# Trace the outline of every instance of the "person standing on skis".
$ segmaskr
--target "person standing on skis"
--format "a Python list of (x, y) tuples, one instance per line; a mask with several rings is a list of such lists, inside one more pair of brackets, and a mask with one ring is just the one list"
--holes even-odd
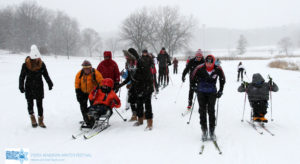
[(173, 74), (177, 74), (178, 70), (178, 59), (177, 61), (176, 56), (173, 60)]
[(192, 84), (192, 80), (191, 79), (193, 70), (198, 66), (205, 63), (203, 56), (202, 51), (199, 49), (196, 53), (194, 58), (189, 59), (189, 61), (186, 66), (182, 74), (182, 82), (185, 82), (185, 77), (188, 72), (190, 75), (190, 83), (188, 101), (188, 105), (187, 109), (190, 110), (192, 106), (193, 97), (194, 93), (194, 88), (196, 87)]
[(264, 78), (258, 73), (255, 74), (253, 74), (252, 81), (251, 83), (243, 82), (239, 88), (238, 87), (238, 92), (245, 92), (247, 93), (251, 108), (253, 109), (253, 113), (252, 117), (253, 121), (262, 122), (268, 122), (268, 120), (264, 117), (267, 112), (269, 96), (270, 91), (276, 92), (279, 90), (278, 86), (272, 81), (271, 77), (268, 82), (265, 82)]
[[(220, 98), (222, 95), (223, 90), (225, 82), (225, 76), (223, 71), (221, 67), (215, 65), (215, 59), (213, 55), (208, 55), (205, 59), (205, 63), (206, 64), (197, 66), (193, 72), (192, 77), (192, 84), (197, 87), (195, 87), (195, 91), (197, 94), (199, 106), (200, 119), (200, 123), (202, 131), (202, 139), (203, 141), (207, 140), (207, 134), (208, 136), (207, 129), (207, 112), (209, 116), (209, 134), (211, 139), (214, 140), (216, 139), (215, 132), (215, 123), (216, 119), (215, 114), (215, 106), (216, 98)], [(216, 85), (217, 79), (219, 79), (219, 84), (220, 84), (218, 92)]]
[(165, 88), (166, 84), (167, 86), (169, 82), (169, 71), (168, 66), (171, 65), (171, 62), (169, 54), (167, 53), (164, 47), (163, 47), (157, 57), (157, 60), (159, 64), (159, 75), (158, 79), (159, 83), (159, 86), (163, 85)]
[(244, 72), (246, 76), (246, 71), (244, 65), (243, 67), (242, 62), (240, 62), (238, 66), (238, 70), (237, 68), (238, 73), (237, 82), (238, 82), (240, 77), (241, 77), (241, 81), (243, 81), (243, 74)]

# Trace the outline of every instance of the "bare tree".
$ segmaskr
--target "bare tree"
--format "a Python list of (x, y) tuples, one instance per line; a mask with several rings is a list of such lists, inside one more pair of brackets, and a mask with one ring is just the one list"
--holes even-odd
[(291, 48), (292, 44), (291, 38), (287, 37), (285, 37), (281, 39), (278, 43), (279, 47), (281, 50), (281, 51), (286, 52), (284, 53), (288, 56), (290, 48)]
[(106, 47), (111, 51), (112, 51), (113, 56), (118, 49), (119, 49), (120, 45), (120, 39), (116, 37), (110, 37), (112, 38), (108, 38), (106, 41)]
[(15, 17), (14, 10), (12, 7), (8, 7), (0, 11), (0, 48), (5, 49), (15, 50), (15, 40), (16, 42), (14, 23)]
[(83, 46), (87, 49), (90, 56), (92, 57), (92, 56), (94, 52), (98, 53), (100, 52), (102, 47), (102, 43), (101, 39), (99, 35), (95, 30), (88, 28), (83, 30), (81, 35), (82, 39), (81, 41)]
[(244, 54), (246, 51), (246, 47), (248, 43), (247, 44), (247, 40), (244, 35), (240, 35), (238, 42), (237, 49), (238, 52), (236, 52), (240, 55)]

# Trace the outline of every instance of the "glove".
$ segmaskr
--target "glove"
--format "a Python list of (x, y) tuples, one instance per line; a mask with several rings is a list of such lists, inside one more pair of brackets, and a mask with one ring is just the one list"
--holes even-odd
[(185, 78), (186, 77), (182, 76), (182, 82), (185, 82)]
[(24, 87), (19, 87), (20, 92), (22, 93), (26, 92), (25, 91)]
[(220, 98), (222, 95), (223, 94), (222, 91), (218, 91), (216, 95), (217, 98)]
[(75, 89), (77, 100), (79, 103), (81, 101), (83, 92), (82, 92), (80, 88), (76, 89)]
[(51, 89), (52, 91), (53, 85), (53, 84), (49, 84), (48, 86), (50, 91)]
[(115, 82), (114, 85), (114, 91), (116, 94), (119, 90), (119, 82)]
[(250, 84), (249, 83), (244, 81), (241, 85), (242, 85), (243, 88), (248, 88), (246, 87)]

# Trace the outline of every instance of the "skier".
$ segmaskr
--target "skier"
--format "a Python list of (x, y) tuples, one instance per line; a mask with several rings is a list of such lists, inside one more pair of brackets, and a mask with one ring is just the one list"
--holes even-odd
[(191, 79), (193, 70), (198, 66), (204, 63), (205, 62), (203, 56), (202, 51), (199, 49), (196, 53), (194, 58), (189, 59), (189, 61), (184, 70), (182, 74), (182, 82), (185, 82), (185, 77), (188, 72), (190, 75), (190, 83), (188, 101), (188, 105), (187, 109), (190, 110), (192, 106), (193, 97), (194, 93), (194, 88), (196, 87), (192, 84), (192, 80)]
[[(42, 76), (44, 77), (48, 85), (50, 91), (53, 87), (53, 84), (48, 74), (48, 72), (45, 63), (41, 60), (41, 56), (39, 51), (36, 45), (32, 45), (31, 48), (30, 56), (26, 56), (25, 63), (23, 63), (21, 71), (19, 78), (19, 89), (21, 93), (25, 93), (25, 97), (27, 101), (28, 111), (28, 112), (30, 116), (32, 127), (37, 127), (37, 125), (43, 128), (46, 128), (46, 125), (44, 123), (43, 106), (42, 104), (44, 96), (44, 92)], [(34, 104), (34, 98), (36, 101), (38, 111), (38, 125), (37, 122), (35, 117), (33, 108)], [(25, 87), (24, 86), (24, 81), (26, 78)]]
[(128, 51), (123, 51), (125, 56), (130, 58), (134, 58), (135, 64), (133, 68), (129, 68), (129, 75), (127, 79), (121, 83), (119, 87), (121, 87), (126, 84), (131, 80), (132, 84), (131, 91), (135, 92), (137, 107), (137, 111), (138, 121), (133, 125), (135, 126), (139, 126), (143, 124), (143, 120), (144, 106), (145, 104), (145, 117), (147, 120), (147, 125), (146, 129), (148, 130), (152, 130), (153, 124), (153, 116), (152, 109), (151, 100), (153, 89), (153, 82), (152, 75), (150, 69), (151, 65), (151, 61), (152, 59), (147, 55), (142, 55), (142, 57), (139, 57), (139, 56), (135, 49), (129, 47)]
[(241, 76), (241, 81), (243, 81), (243, 74), (244, 72), (246, 76), (246, 71), (244, 65), (243, 67), (242, 62), (240, 62), (238, 66), (238, 70), (237, 68), (238, 74), (237, 81), (239, 81), (239, 77)]
[(122, 105), (121, 104), (120, 100), (116, 94), (112, 89), (114, 84), (113, 80), (109, 78), (104, 78), (106, 79), (103, 79), (100, 88), (98, 85), (89, 95), (89, 99), (92, 104), (88, 109), (88, 113), (87, 114), (88, 118), (87, 123), (87, 128), (92, 128), (94, 125), (95, 121), (97, 121), (100, 117), (104, 115), (104, 116), (109, 118), (112, 114), (112, 109), (114, 108), (118, 108)]
[(220, 66), (221, 64), (221, 62), (219, 58), (217, 58), (215, 64), (216, 66)]
[(243, 82), (239, 88), (238, 87), (238, 92), (245, 92), (247, 93), (251, 108), (253, 109), (253, 113), (252, 117), (253, 121), (262, 122), (268, 122), (268, 120), (264, 117), (267, 112), (269, 96), (269, 92), (274, 91), (272, 92), (277, 92), (279, 89), (277, 85), (272, 81), (271, 77), (268, 82), (265, 82), (264, 78), (258, 73), (255, 74), (253, 74), (252, 81), (251, 83)]
[[(209, 116), (209, 133), (210, 137), (212, 140), (216, 140), (215, 131), (215, 106), (216, 98), (220, 98), (222, 95), (223, 90), (225, 82), (225, 76), (223, 71), (221, 67), (215, 65), (215, 59), (213, 55), (208, 55), (205, 59), (205, 63), (206, 64), (197, 66), (193, 72), (192, 77), (192, 82), (195, 87), (195, 90), (197, 94), (199, 106), (200, 120), (201, 127), (202, 131), (202, 139), (203, 141), (207, 140), (207, 112)], [(217, 92), (216, 84), (218, 77), (219, 79), (219, 89)]]
[(113, 60), (112, 59), (112, 55), (111, 51), (105, 51), (104, 54), (104, 60), (101, 62), (99, 64), (97, 68), (98, 71), (102, 74), (103, 78), (111, 78), (114, 82), (114, 90), (117, 94), (118, 90), (116, 90), (116, 88), (119, 84), (120, 80), (120, 74), (119, 69), (117, 63)]
[(171, 65), (171, 62), (169, 54), (167, 53), (164, 47), (163, 47), (157, 57), (157, 58), (159, 65), (159, 77), (158, 79), (160, 87), (162, 84), (165, 88), (166, 84), (167, 86), (169, 82), (169, 71), (168, 66)]
[(173, 74), (177, 74), (178, 66), (178, 59), (177, 61), (176, 56), (173, 61)]
[(93, 89), (94, 88), (100, 85), (103, 78), (100, 72), (93, 68), (92, 67), (91, 63), (87, 60), (85, 60), (82, 64), (82, 69), (76, 74), (75, 81), (75, 90), (78, 103), (79, 101), (81, 112), (84, 120), (86, 124), (88, 120), (87, 116), (88, 108), (87, 110), (87, 105), (88, 97), (90, 93)]

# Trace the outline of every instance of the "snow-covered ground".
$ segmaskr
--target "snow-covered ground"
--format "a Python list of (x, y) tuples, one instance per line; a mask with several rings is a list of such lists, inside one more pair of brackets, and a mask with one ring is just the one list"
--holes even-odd
[[(266, 78), (269, 73), (278, 85), (280, 90), (276, 93), (272, 93), (273, 103), (273, 115), (274, 121), (267, 124), (268, 128), (277, 135), (272, 136), (267, 133), (260, 135), (247, 124), (241, 122), (245, 94), (236, 92), (239, 85), (236, 81), (238, 61), (223, 61), (222, 65), (226, 78), (224, 93), (219, 102), (218, 125), (216, 129), (219, 145), (224, 154), (219, 156), (212, 143), (207, 144), (203, 155), (199, 155), (201, 132), (199, 122), (198, 105), (196, 101), (191, 123), (187, 125), (188, 117), (181, 117), (181, 113), (185, 111), (187, 105), (188, 87), (188, 81), (184, 83), (181, 90), (181, 74), (186, 62), (179, 62), (179, 74), (175, 75), (171, 74), (171, 84), (157, 95), (158, 99), (152, 99), (154, 118), (154, 131), (144, 132), (145, 125), (138, 127), (133, 127), (133, 122), (123, 122), (116, 113), (110, 119), (111, 126), (97, 136), (89, 140), (80, 139), (76, 140), (71, 139), (72, 134), (78, 132), (79, 126), (78, 122), (81, 118), (80, 109), (75, 97), (74, 82), (75, 75), (81, 68), (81, 64), (84, 58), (78, 57), (73, 57), (69, 60), (64, 57), (42, 57), (54, 84), (53, 90), (49, 91), (45, 82), (45, 89), (44, 110), (46, 129), (31, 127), (24, 94), (19, 93), (18, 80), (21, 66), (25, 59), (24, 55), (13, 55), (1, 54), (0, 59), (0, 73), (1, 77), (0, 84), (1, 111), (0, 128), (1, 132), (0, 139), (0, 163), (4, 162), (6, 148), (28, 148), (31, 154), (38, 154), (51, 153), (55, 154), (70, 153), (83, 153), (89, 155), (85, 157), (66, 157), (61, 161), (29, 162), (38, 164), (49, 163), (68, 163), (72, 164), (93, 163), (116, 163), (120, 164), (149, 163), (153, 164), (168, 163), (197, 163), (264, 164), (299, 163), (300, 123), (299, 96), (300, 72), (268, 68), (267, 64), (271, 61), (266, 60), (254, 61), (243, 61), (250, 79), (253, 73), (259, 72)], [(128, 119), (131, 115), (130, 111), (124, 112), (126, 93), (125, 86), (121, 91), (122, 106), (120, 110), (122, 115)], [(121, 71), (124, 67), (124, 59), (118, 57), (117, 61)], [(247, 100), (245, 115), (245, 119), (249, 119), (250, 108)], [(98, 65), (99, 59), (90, 59), (94, 67)], [(266, 117), (270, 119), (270, 108)], [(176, 96), (177, 100), (175, 105)]]

